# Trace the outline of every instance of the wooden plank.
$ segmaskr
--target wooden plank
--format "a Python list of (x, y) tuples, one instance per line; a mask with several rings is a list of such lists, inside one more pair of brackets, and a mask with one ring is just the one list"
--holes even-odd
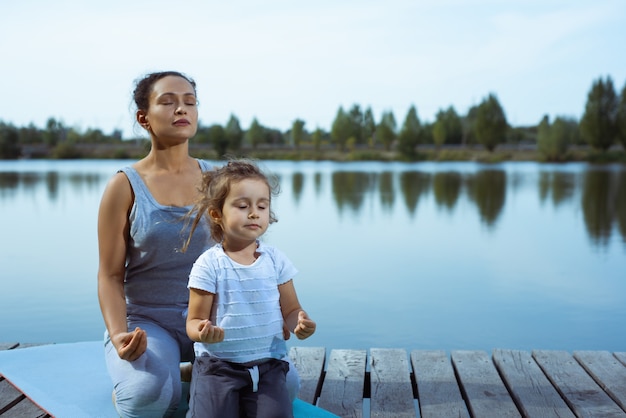
[(361, 418), (363, 415), (363, 399), (365, 379), (366, 363), (366, 350), (344, 350), (334, 349), (331, 350), (327, 368), (320, 396), (317, 405), (326, 410), (342, 417), (350, 417)]
[(622, 409), (626, 411), (626, 368), (609, 351), (574, 351), (574, 357), (592, 377), (596, 382)]
[(49, 416), (48, 414), (27, 398), (0, 374), (0, 414), (3, 418), (16, 417), (45, 417)]
[(524, 417), (563, 418), (575, 418), (575, 416), (534, 360), (529, 352), (524, 351), (495, 349), (493, 353), (493, 360), (519, 409)]
[(414, 418), (416, 414), (408, 360), (406, 351), (402, 349), (387, 349), (371, 348), (370, 353), (370, 372), (371, 388), (370, 417), (390, 417), (394, 418), (409, 417)]
[(626, 417), (626, 413), (620, 409), (589, 375), (570, 353), (563, 351), (535, 350), (531, 353), (536, 361), (576, 415), (582, 417)]
[(0, 374), (0, 415), (4, 409), (8, 409), (5, 406), (17, 403), (24, 395), (20, 392), (12, 385)]
[(517, 417), (521, 416), (489, 356), (484, 351), (472, 351), (456, 350), (451, 353), (452, 362), (461, 383), (461, 390), (465, 395), (472, 416), (484, 418), (490, 417), (499, 418)]
[(626, 352), (615, 352), (614, 355), (620, 362), (626, 366)]
[(319, 392), (318, 391), (322, 380), (326, 351), (324, 347), (291, 347), (289, 355), (295, 366), (300, 377), (301, 387), (297, 398), (314, 405)]
[(421, 418), (456, 417), (460, 418), (469, 417), (469, 413), (460, 391), (451, 362), (444, 351), (436, 350), (413, 350), (410, 356), (417, 387)]

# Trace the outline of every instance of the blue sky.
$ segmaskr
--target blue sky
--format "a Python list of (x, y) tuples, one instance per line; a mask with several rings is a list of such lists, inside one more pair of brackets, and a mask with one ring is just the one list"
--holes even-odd
[(0, 120), (22, 126), (32, 123), (42, 128), (50, 116), (78, 129), (99, 128), (107, 132), (120, 128), (128, 138), (139, 132), (135, 125), (130, 97), (134, 80), (146, 72), (175, 69), (188, 74), (197, 81), (202, 124), (225, 123), (233, 113), (246, 130), (255, 116), (262, 125), (286, 130), (297, 117), (305, 121), (307, 129), (329, 129), (339, 107), (371, 107), (378, 122), (383, 111), (392, 111), (400, 125), (413, 104), (421, 121), (433, 121), (438, 111), (453, 106), (460, 115), (491, 93), (496, 94), (512, 126), (536, 124), (543, 115), (581, 117), (592, 81), (610, 75), (619, 94), (626, 83), (626, 3), (622, 0), (412, 0), (239, 1), (192, 0), (184, 2), (111, 0), (104, 2), (26, 0), (0, 3), (0, 55), (2, 59), (0, 83)]

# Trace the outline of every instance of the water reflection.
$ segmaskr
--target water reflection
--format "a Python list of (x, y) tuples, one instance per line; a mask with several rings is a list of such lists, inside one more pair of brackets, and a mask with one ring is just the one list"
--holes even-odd
[(467, 182), (468, 196), (477, 206), (482, 221), (489, 226), (493, 226), (498, 218), (505, 204), (506, 188), (506, 173), (501, 170), (483, 170), (467, 178)]
[(332, 173), (332, 191), (334, 200), (340, 213), (347, 207), (351, 209), (356, 213), (360, 211), (365, 201), (366, 197), (374, 191), (375, 179), (376, 174), (371, 173), (359, 172), (338, 171)]
[(569, 200), (574, 196), (576, 185), (576, 177), (573, 173), (561, 172), (541, 172), (538, 186), (540, 199), (543, 203), (550, 197), (554, 206), (559, 206), (560, 204)]
[[(486, 168), (474, 171), (449, 169), (444, 170), (386, 169), (375, 171), (353, 170), (292, 171), (285, 176), (284, 172), (277, 175), (290, 181), (290, 196), (295, 204), (299, 204), (307, 188), (312, 188), (317, 201), (325, 199), (325, 175), (329, 174), (332, 201), (340, 215), (347, 209), (358, 215), (369, 202), (377, 202), (384, 213), (393, 213), (398, 200), (405, 204), (401, 206), (412, 219), (417, 215), (422, 200), (431, 198), (437, 210), (452, 213), (461, 202), (468, 202), (475, 208), (482, 223), (494, 231), (506, 205), (507, 196), (513, 196), (529, 186), (536, 189), (539, 201), (543, 207), (548, 204), (555, 208), (568, 204), (573, 212), (581, 210), (587, 235), (595, 246), (607, 246), (613, 236), (618, 235), (626, 242), (626, 172), (624, 168), (589, 168), (573, 170), (552, 169), (548, 168), (535, 169), (530, 173), (494, 168)], [(67, 172), (47, 170), (39, 172), (0, 171), (0, 203), (5, 204), (19, 193), (32, 196), (38, 188), (43, 188), (50, 203), (58, 200), (63, 188), (68, 186), (76, 195), (88, 190), (99, 195), (111, 173)], [(537, 184), (531, 184), (534, 177)]]
[(22, 172), (0, 172), (0, 198), (7, 198), (21, 190), (29, 194), (33, 193), (38, 187), (45, 187), (47, 198), (51, 203), (57, 201), (62, 187), (69, 186), (77, 194), (85, 189), (100, 191), (102, 184), (108, 179), (93, 173), (71, 173), (63, 174), (56, 171), (42, 172), (44, 173)]
[(380, 174), (379, 185), (380, 200), (382, 208), (386, 211), (390, 211), (393, 207), (395, 196), (394, 185), (394, 181), (393, 172), (385, 171)]
[(322, 189), (322, 174), (318, 172), (316, 172), (313, 177), (313, 181), (315, 189), (316, 196), (320, 196)]
[(438, 206), (446, 209), (450, 211), (454, 208), (457, 203), (461, 193), (463, 180), (460, 174), (461, 173), (448, 171), (449, 172), (440, 172), (435, 174), (433, 178), (433, 192), (435, 200)]
[(299, 172), (295, 172), (292, 176), (292, 193), (295, 204), (299, 202), (304, 186), (304, 177), (303, 173)]
[(620, 233), (626, 242), (626, 171), (621, 171), (618, 175), (618, 182), (617, 191), (615, 199), (616, 212), (616, 220)]
[(414, 216), (417, 210), (418, 204), (422, 196), (426, 195), (430, 188), (432, 174), (418, 171), (409, 171), (400, 173), (400, 189), (405, 202), (406, 207), (411, 216)]
[(587, 230), (594, 243), (601, 246), (607, 245), (612, 234), (615, 225), (626, 242), (626, 237), (624, 225), (626, 206), (624, 195), (626, 188), (626, 179), (623, 171), (618, 173), (610, 171), (589, 170), (584, 176), (582, 188), (582, 209)]

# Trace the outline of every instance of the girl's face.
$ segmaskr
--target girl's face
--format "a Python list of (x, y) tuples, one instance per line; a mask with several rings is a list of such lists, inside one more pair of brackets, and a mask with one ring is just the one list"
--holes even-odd
[(196, 97), (193, 86), (183, 78), (175, 76), (167, 76), (155, 82), (150, 97), (149, 107), (147, 111), (138, 110), (137, 115), (138, 122), (150, 132), (153, 137), (164, 139), (177, 139), (181, 141), (185, 141), (194, 136), (197, 130), (198, 114)]
[(243, 242), (248, 241), (253, 242), (263, 234), (267, 229), (269, 225), (270, 215), (270, 191), (266, 182), (260, 179), (245, 179), (238, 182), (231, 184), (231, 189), (224, 203), (220, 220), (224, 233), (224, 237), (226, 241), (231, 241)]

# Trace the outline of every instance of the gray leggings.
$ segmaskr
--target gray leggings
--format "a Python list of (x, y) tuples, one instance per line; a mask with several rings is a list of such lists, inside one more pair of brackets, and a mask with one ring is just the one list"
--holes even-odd
[[(120, 417), (162, 417), (172, 415), (181, 403), (182, 386), (180, 378), (180, 361), (193, 361), (193, 344), (184, 334), (180, 334), (178, 339), (174, 338), (169, 332), (162, 327), (148, 320), (136, 320), (129, 323), (129, 329), (139, 326), (147, 332), (148, 344), (146, 352), (138, 359), (131, 362), (120, 359), (115, 348), (105, 332), (105, 358), (108, 371), (113, 383), (116, 400), (116, 409)], [(287, 383), (290, 399), (294, 400), (299, 392), (300, 384), (297, 370), (292, 365), (287, 377)]]
[(221, 360), (214, 357), (203, 356), (196, 359), (193, 368), (188, 417), (193, 418), (218, 417), (223, 418), (293, 418), (293, 410), (286, 383), (286, 377), (290, 364), (282, 360), (272, 359), (253, 367), (249, 367)]

